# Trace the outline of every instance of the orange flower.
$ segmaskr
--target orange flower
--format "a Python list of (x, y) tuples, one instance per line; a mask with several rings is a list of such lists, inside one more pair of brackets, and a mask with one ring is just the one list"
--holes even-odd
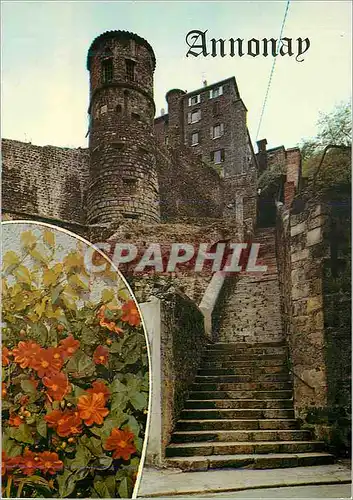
[(122, 321), (127, 322), (131, 326), (139, 326), (141, 321), (140, 319), (140, 315), (135, 303), (133, 300), (129, 300), (129, 301), (123, 304), (122, 308), (123, 314), (121, 318)]
[(2, 349), (2, 366), (6, 366), (8, 365), (10, 361), (9, 358), (12, 354), (7, 347), (3, 346)]
[(28, 395), (23, 395), (22, 397), (21, 395), (20, 402), (21, 406), (25, 407), (26, 405), (27, 403), (28, 405), (29, 399), (30, 399)]
[(106, 347), (99, 345), (94, 352), (93, 357), (95, 364), (99, 364), (106, 365), (108, 361), (108, 357), (109, 353), (108, 349)]
[(19, 418), (21, 417), (17, 415), (10, 415), (9, 421), (8, 421), (10, 426), (19, 427), (23, 422), (24, 424), (23, 419)]
[(105, 402), (107, 402), (110, 396), (110, 391), (104, 383), (100, 381), (96, 381), (92, 383), (92, 388), (87, 389), (87, 391), (85, 392), (92, 394), (94, 393), (99, 394), (99, 393), (103, 394), (104, 398), (105, 398)]
[(29, 367), (32, 368), (33, 361), (37, 358), (42, 348), (37, 343), (30, 341), (26, 342), (24, 341), (20, 341), (17, 347), (12, 350), (14, 357), (14, 361), (19, 364), (20, 368), (25, 368)]
[(21, 470), (24, 474), (29, 476), (33, 474), (35, 470), (39, 468), (39, 464), (40, 460), (37, 454), (31, 451), (27, 448), (26, 448), (20, 461), (20, 464)]
[(58, 423), (57, 432), (59, 436), (64, 437), (82, 433), (82, 421), (80, 415), (79, 417), (79, 412), (75, 411), (69, 411), (67, 410), (64, 414), (62, 418)]
[(44, 473), (48, 473), (52, 475), (59, 471), (63, 468), (63, 462), (59, 458), (58, 454), (54, 452), (45, 451), (38, 454), (39, 462), (39, 467), (40, 471)]
[(58, 435), (62, 437), (66, 437), (75, 434), (80, 434), (82, 431), (82, 426), (81, 428), (82, 421), (77, 411), (71, 410), (59, 411), (61, 410), (55, 410), (45, 416), (44, 418), (47, 423), (49, 427), (56, 429)]
[(92, 394), (84, 395), (80, 396), (78, 402), (79, 416), (84, 420), (86, 425), (90, 426), (94, 423), (100, 425), (103, 423), (104, 417), (108, 416), (109, 410), (105, 406), (105, 399), (103, 393), (90, 393)]
[(136, 452), (136, 448), (133, 442), (134, 438), (134, 434), (127, 429), (123, 430), (117, 429), (119, 428), (114, 428), (111, 433), (104, 445), (104, 449), (109, 451), (113, 451), (113, 458), (117, 459), (121, 458), (124, 460), (129, 460), (131, 455)]
[(9, 472), (13, 472), (15, 469), (19, 468), (22, 460), (21, 456), (12, 457), (8, 457), (5, 451), (2, 451), (2, 476)]
[(105, 317), (105, 312), (106, 310), (110, 311), (109, 310), (106, 305), (102, 305), (97, 314), (99, 321), (100, 326), (106, 328), (110, 331), (114, 332), (120, 335), (124, 331), (116, 325), (115, 322), (110, 320)]
[(39, 377), (41, 378), (45, 376), (51, 375), (59, 372), (63, 365), (61, 350), (57, 348), (52, 347), (47, 349), (41, 349), (36, 359), (33, 360), (32, 367), (36, 370)]
[(116, 333), (119, 334), (123, 333), (123, 330), (116, 325), (113, 321), (103, 320), (101, 320), (100, 323), (101, 326), (107, 328), (108, 330)]
[(67, 376), (64, 373), (60, 372), (48, 377), (44, 377), (42, 381), (44, 385), (49, 389), (47, 393), (49, 397), (56, 401), (61, 401), (67, 393), (71, 391), (71, 386), (69, 383)]
[(44, 417), (44, 419), (48, 424), (48, 426), (55, 429), (58, 425), (60, 419), (62, 418), (63, 412), (59, 410), (54, 410), (48, 414)]
[(78, 350), (80, 346), (80, 342), (73, 337), (71, 333), (69, 336), (59, 342), (59, 348), (64, 359), (68, 357), (71, 357)]
[(6, 383), (2, 382), (2, 397), (5, 398), (7, 394), (7, 390)]

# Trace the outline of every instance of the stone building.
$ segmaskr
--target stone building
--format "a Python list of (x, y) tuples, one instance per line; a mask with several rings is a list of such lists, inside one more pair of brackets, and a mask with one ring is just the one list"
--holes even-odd
[[(168, 113), (154, 119), (153, 76), (156, 60), (152, 47), (140, 36), (124, 31), (109, 31), (97, 37), (89, 48), (87, 62), (90, 78), (89, 115), (89, 147), (76, 149), (34, 145), (4, 138), (2, 144), (2, 210), (5, 219), (27, 219), (43, 221), (68, 229), (85, 237), (92, 242), (133, 242), (145, 247), (149, 243), (206, 243), (254, 241), (260, 243), (260, 258), (268, 267), (267, 271), (253, 276), (242, 272), (229, 278), (219, 273), (207, 275), (170, 276), (157, 282), (146, 277), (129, 279), (141, 306), (151, 343), (153, 379), (152, 416), (147, 459), (150, 464), (176, 466), (189, 470), (203, 470), (214, 467), (249, 467), (262, 468), (318, 464), (333, 461), (322, 440), (330, 441), (330, 426), (317, 419), (310, 431), (301, 427), (316, 410), (346, 407), (348, 393), (340, 394), (337, 387), (348, 387), (347, 371), (344, 366), (349, 356), (346, 326), (328, 326), (341, 338), (334, 362), (329, 358), (325, 302), (331, 297), (330, 308), (334, 307), (329, 281), (324, 272), (331, 257), (332, 213), (317, 201), (307, 203), (299, 214), (292, 213), (292, 203), (300, 187), (301, 163), (299, 149), (280, 147), (266, 151), (266, 140), (259, 141), (257, 155), (253, 150), (246, 123), (246, 110), (234, 77), (188, 92), (178, 89), (167, 91)], [(257, 186), (257, 176), (274, 164), (283, 166), (282, 192), (279, 198), (270, 200), (275, 214), (270, 227), (260, 228), (258, 223), (262, 208)]]

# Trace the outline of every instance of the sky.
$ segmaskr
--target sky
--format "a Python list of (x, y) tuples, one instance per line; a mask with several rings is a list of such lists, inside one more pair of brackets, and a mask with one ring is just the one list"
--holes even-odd
[[(187, 57), (186, 34), (191, 30), (207, 31), (208, 38), (241, 38), (246, 39), (279, 38), (286, 5), (286, 1), (182, 1), (163, 1), (153, 2), (140, 0), (132, 2), (83, 2), (2, 2), (2, 137), (42, 145), (52, 145), (64, 147), (87, 147), (88, 72), (86, 66), (87, 51), (94, 37), (108, 30), (126, 30), (134, 32), (146, 39), (154, 49), (157, 61), (154, 77), (154, 95), (158, 117), (162, 108), (166, 109), (165, 94), (170, 88), (180, 88), (189, 91), (202, 87), (203, 79), (210, 84), (232, 76), (236, 78), (241, 96), (248, 110), (248, 126), (253, 144), (255, 141), (273, 58), (260, 56)], [(297, 62), (294, 57), (277, 57), (275, 68), (258, 139), (267, 138), (269, 148), (278, 146), (295, 147), (302, 139), (316, 136), (319, 112), (331, 112), (334, 106), (351, 98), (351, 2), (291, 0), (283, 35), (293, 39), (309, 37), (311, 45), (302, 62)]]

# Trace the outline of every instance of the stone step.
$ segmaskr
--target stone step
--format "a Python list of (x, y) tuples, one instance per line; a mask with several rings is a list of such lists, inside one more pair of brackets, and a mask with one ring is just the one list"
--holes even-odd
[(233, 375), (248, 376), (252, 377), (252, 380), (257, 379), (261, 376), (268, 375), (281, 374), (286, 373), (288, 378), (288, 368), (286, 364), (282, 363), (282, 365), (274, 366), (261, 366), (259, 367), (255, 365), (249, 366), (243, 366), (237, 367), (234, 363), (232, 367), (222, 368), (211, 367), (203, 365), (203, 367), (198, 370), (198, 376), (217, 376), (226, 375), (228, 376)]
[(244, 442), (251, 441), (307, 441), (311, 439), (311, 432), (307, 430), (224, 430), (210, 431), (204, 430), (202, 431), (177, 431), (173, 433), (172, 440), (175, 443), (208, 441), (219, 442), (236, 442), (240, 441)]
[(239, 382), (235, 383), (193, 383), (191, 387), (191, 392), (198, 391), (234, 391), (241, 390), (255, 391), (264, 390), (291, 390), (292, 386), (290, 382), (248, 382), (244, 383)]
[(178, 431), (209, 430), (272, 430), (298, 429), (299, 425), (297, 419), (246, 419), (242, 420), (232, 419), (227, 420), (227, 419), (182, 420), (182, 419), (177, 422), (176, 429)]
[(208, 409), (216, 408), (243, 409), (253, 409), (264, 408), (269, 409), (273, 408), (292, 409), (293, 407), (293, 401), (290, 399), (277, 399), (279, 400), (271, 399), (267, 400), (245, 399), (237, 399), (223, 400), (210, 399), (206, 400), (187, 400), (185, 403), (185, 409), (197, 409), (201, 408)]
[(224, 360), (220, 358), (207, 361), (202, 363), (201, 369), (227, 368), (242, 369), (246, 369), (250, 368), (251, 370), (255, 368), (262, 369), (269, 367), (287, 367), (287, 363), (286, 359), (282, 357), (282, 358), (265, 359), (261, 358), (260, 359), (256, 358), (248, 360)]
[(266, 399), (292, 399), (292, 391), (288, 390), (262, 391), (255, 390), (247, 391), (241, 391), (190, 391), (189, 398), (194, 400), (221, 399), (225, 400), (234, 399), (257, 399), (261, 400), (265, 398)]
[(206, 349), (217, 349), (228, 350), (228, 348), (236, 349), (243, 348), (247, 349), (248, 348), (259, 347), (263, 348), (268, 347), (286, 347), (286, 344), (283, 340), (282, 342), (262, 342), (256, 343), (234, 342), (214, 342), (206, 345)]
[(173, 468), (178, 468), (184, 471), (205, 471), (210, 469), (231, 468), (264, 469), (270, 469), (322, 465), (332, 464), (335, 461), (333, 455), (322, 452), (314, 453), (286, 454), (268, 454), (264, 455), (258, 454), (246, 455), (242, 454), (236, 455), (212, 455), (205, 457), (185, 457), (171, 458), (166, 461), (166, 465)]
[(262, 418), (269, 419), (294, 418), (294, 409), (184, 409), (181, 413), (181, 419), (222, 419), (258, 419)]
[(166, 457), (195, 456), (223, 455), (238, 454), (254, 454), (283, 453), (303, 453), (323, 451), (324, 447), (324, 442), (314, 441), (271, 441), (267, 442), (209, 442), (187, 443), (174, 443), (169, 445), (166, 449)]
[(220, 374), (214, 375), (210, 374), (204, 375), (197, 375), (195, 378), (195, 383), (239, 383), (253, 382), (255, 380), (258, 382), (290, 382), (289, 374), (288, 373), (272, 374), (241, 374), (243, 375), (235, 374)]
[(235, 354), (222, 353), (221, 356), (218, 351), (208, 351), (206, 355), (204, 355), (201, 361), (201, 364), (219, 360), (223, 362), (226, 361), (241, 361), (256, 362), (266, 360), (272, 360), (283, 361), (287, 358), (286, 354), (279, 355), (277, 354), (245, 354), (241, 353)]
[(229, 346), (227, 347), (217, 347), (217, 345), (214, 345), (206, 350), (205, 353), (208, 356), (215, 356), (213, 355), (223, 356), (223, 354), (236, 354), (234, 355), (246, 354), (250, 356), (257, 355), (275, 355), (273, 354), (281, 355), (285, 355), (287, 352), (287, 346), (275, 346), (263, 347), (259, 346), (249, 347), (236, 347), (232, 344), (219, 344), (218, 345)]

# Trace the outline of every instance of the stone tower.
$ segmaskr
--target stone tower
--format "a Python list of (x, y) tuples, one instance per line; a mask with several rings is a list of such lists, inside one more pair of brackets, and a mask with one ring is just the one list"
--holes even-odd
[(89, 140), (90, 162), (90, 181), (87, 199), (87, 223), (113, 223), (123, 219), (133, 219), (145, 222), (156, 222), (160, 221), (159, 193), (154, 146), (154, 123), (155, 106), (153, 98), (153, 74), (155, 67), (155, 56), (153, 50), (147, 41), (135, 34), (124, 31), (110, 31), (102, 34), (93, 41), (88, 51), (87, 68), (90, 73), (90, 100), (88, 113), (90, 117)]

